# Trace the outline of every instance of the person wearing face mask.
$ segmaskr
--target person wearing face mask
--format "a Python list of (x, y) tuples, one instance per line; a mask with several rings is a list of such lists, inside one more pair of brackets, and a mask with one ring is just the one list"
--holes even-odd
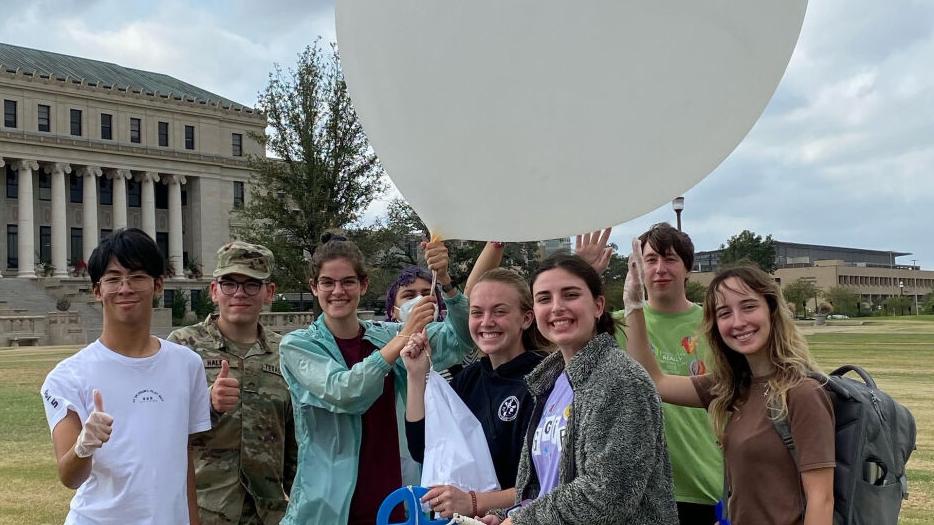
[[(483, 428), (501, 490), (486, 492), (465, 491), (453, 485), (432, 486), (422, 500), (442, 516), (449, 518), (455, 513), (467, 516), (482, 516), (491, 509), (510, 506), (515, 498), (515, 478), (524, 437), (532, 409), (532, 399), (523, 378), (541, 362), (545, 355), (537, 351), (539, 345), (533, 324), (532, 298), (525, 281), (513, 271), (501, 267), (483, 273), (473, 284), (469, 297), (470, 309), (469, 322), (470, 334), (483, 357), (457, 375), (451, 383), (453, 389), (477, 418)], [(425, 338), (419, 335), (412, 337), (402, 353), (408, 373), (408, 402), (406, 412), (406, 433), (411, 453), (416, 461), (423, 462), (425, 445), (425, 378), (428, 371), (430, 348)]]
[[(404, 323), (413, 309), (423, 297), (432, 295), (431, 285), (432, 281), (432, 273), (426, 269), (415, 265), (403, 269), (387, 290), (385, 299), (386, 321)], [(441, 321), (447, 313), (443, 300), (443, 291), (439, 285), (434, 291), (439, 311), (437, 317)]]
[[(298, 468), (290, 496), (289, 505), (283, 525), (315, 523), (341, 525), (374, 524), (379, 505), (388, 494), (406, 484), (418, 484), (419, 469), (408, 453), (404, 427), (406, 371), (398, 356), (410, 337), (423, 331), (436, 350), (434, 364), (441, 369), (460, 361), (472, 347), (467, 326), (467, 300), (450, 281), (447, 250), (441, 241), (426, 244), (426, 261), (442, 286), (448, 314), (443, 322), (433, 321), (436, 306), (434, 297), (423, 297), (404, 324), (362, 320), (357, 315), (357, 306), (368, 285), (364, 256), (356, 245), (343, 236), (327, 234), (311, 258), (309, 286), (321, 305), (322, 313), (310, 327), (287, 334), (280, 344), (282, 373), (291, 391), (299, 453)], [(397, 523), (405, 518), (397, 514), (390, 519)]]

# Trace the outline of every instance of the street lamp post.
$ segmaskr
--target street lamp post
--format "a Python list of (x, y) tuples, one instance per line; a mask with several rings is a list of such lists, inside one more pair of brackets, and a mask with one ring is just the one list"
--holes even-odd
[(684, 196), (680, 196), (672, 199), (672, 207), (676, 214), (677, 222), (677, 228), (680, 232), (682, 229), (681, 218), (681, 214), (684, 208)]
[(899, 288), (899, 315), (904, 315), (903, 308), (903, 295), (904, 283), (901, 279), (898, 284)]

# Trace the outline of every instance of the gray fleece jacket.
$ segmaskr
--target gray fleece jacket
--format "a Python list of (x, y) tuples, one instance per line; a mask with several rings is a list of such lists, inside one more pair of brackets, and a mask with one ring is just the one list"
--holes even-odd
[(671, 470), (664, 437), (661, 407), (654, 384), (643, 368), (618, 347), (613, 337), (608, 334), (598, 334), (568, 363), (567, 373), (574, 395), (567, 433), (559, 466), (559, 485), (550, 493), (536, 500), (541, 488), (530, 455), (532, 439), (548, 397), (558, 377), (566, 368), (560, 351), (549, 356), (526, 377), (535, 406), (520, 460), (516, 483), (518, 501), (536, 499), (528, 505), (512, 513), (512, 520), (517, 525), (597, 524), (666, 525), (678, 523), (671, 478)]

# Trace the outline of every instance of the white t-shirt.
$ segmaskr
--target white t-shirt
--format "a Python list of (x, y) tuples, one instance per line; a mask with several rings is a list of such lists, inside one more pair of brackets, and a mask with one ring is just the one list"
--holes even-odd
[(187, 496), (187, 447), (189, 434), (210, 430), (210, 403), (204, 367), (198, 355), (184, 347), (161, 339), (158, 353), (144, 358), (130, 358), (110, 350), (98, 340), (58, 364), (47, 376), (41, 391), (50, 429), (54, 429), (71, 409), (83, 423), (94, 409), (93, 390), (98, 389), (102, 395), (104, 411), (113, 417), (113, 430), (109, 441), (93, 454), (91, 475), (78, 489), (71, 503), (65, 525), (111, 524), (188, 525)]

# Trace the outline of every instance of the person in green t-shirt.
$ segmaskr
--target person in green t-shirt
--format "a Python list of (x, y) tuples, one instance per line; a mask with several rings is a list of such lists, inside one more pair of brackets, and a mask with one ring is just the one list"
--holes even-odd
[[(687, 376), (704, 374), (707, 370), (705, 361), (710, 351), (700, 329), (703, 315), (703, 309), (686, 298), (685, 290), (688, 273), (693, 266), (694, 248), (689, 236), (666, 223), (660, 223), (653, 226), (639, 237), (644, 261), (644, 276), (648, 299), (643, 311), (650, 341), (659, 365), (665, 373)], [(672, 467), (675, 497), (681, 525), (698, 524), (709, 525), (716, 522), (714, 506), (721, 496), (723, 487), (722, 456), (706, 413), (703, 409), (682, 407), (663, 403), (665, 433)], [(625, 349), (625, 336), (618, 332), (619, 346)]]

